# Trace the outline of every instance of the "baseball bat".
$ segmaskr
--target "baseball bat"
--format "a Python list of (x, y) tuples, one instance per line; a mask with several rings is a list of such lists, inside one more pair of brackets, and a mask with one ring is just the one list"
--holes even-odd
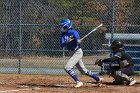
[(92, 30), (90, 32), (80, 39), (81, 41), (91, 34), (92, 33), (94, 32), (104, 24), (101, 24)]

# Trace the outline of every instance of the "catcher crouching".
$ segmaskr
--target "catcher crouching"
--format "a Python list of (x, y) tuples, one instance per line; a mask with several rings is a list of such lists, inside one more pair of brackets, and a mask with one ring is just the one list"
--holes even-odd
[[(100, 59), (96, 60), (95, 64), (100, 65), (98, 66), (102, 66), (103, 64), (103, 62), (110, 62), (109, 68), (107, 72), (108, 72), (108, 74), (114, 78), (113, 83), (114, 84), (119, 84), (130, 85), (134, 85), (136, 82), (137, 81), (132, 78), (129, 76), (133, 75), (134, 71), (134, 64), (130, 55), (126, 52), (125, 53), (124, 46), (121, 41), (114, 40), (111, 45), (110, 48), (112, 50), (113, 54), (114, 55), (110, 58)], [(112, 63), (113, 62), (117, 62), (118, 64), (117, 66), (113, 66)]]

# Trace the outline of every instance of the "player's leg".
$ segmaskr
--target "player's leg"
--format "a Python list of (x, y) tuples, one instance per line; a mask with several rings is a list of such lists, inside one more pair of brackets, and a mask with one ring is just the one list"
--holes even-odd
[(116, 72), (115, 74), (120, 77), (120, 80), (121, 78), (124, 84), (124, 81), (126, 85), (127, 84), (132, 85), (136, 83), (136, 80), (132, 79), (134, 78), (128, 77), (133, 74), (134, 70), (133, 71), (133, 66), (130, 67), (124, 68), (123, 68), (117, 71)]
[[(101, 78), (100, 78), (90, 70), (86, 69), (86, 68), (83, 63), (82, 58), (82, 56), (79, 61), (76, 65), (76, 66), (81, 73), (91, 77), (97, 81), (101, 81), (103, 79)], [(81, 50), (78, 51), (82, 53), (83, 56), (83, 51)]]
[(126, 83), (128, 83), (130, 85), (134, 85), (136, 82), (137, 81), (132, 78), (129, 76), (133, 75), (134, 71), (134, 67), (132, 66), (125, 68), (119, 70), (122, 72), (122, 76), (124, 79), (125, 81), (126, 79)]
[(82, 59), (80, 59), (80, 60), (76, 65), (76, 66), (81, 73), (91, 77), (97, 81), (99, 81), (99, 77), (90, 70), (86, 69), (82, 61)]
[(113, 77), (114, 76), (114, 72), (119, 70), (121, 68), (118, 66), (112, 66), (108, 68), (107, 69), (107, 74)]
[(107, 72), (108, 75), (113, 77), (113, 84), (117, 85), (122, 83), (122, 78), (121, 80), (120, 76), (116, 75), (116, 71), (117, 71), (121, 68), (118, 66), (113, 66), (109, 67), (109, 68)]
[(121, 84), (122, 84), (122, 78), (119, 77), (121, 76), (116, 75), (116, 71), (113, 71), (115, 72), (110, 75), (113, 77), (113, 82), (112, 83), (116, 85)]
[(82, 55), (79, 51), (78, 49), (75, 53), (73, 53), (72, 57), (69, 59), (64, 69), (65, 69), (65, 70), (74, 80), (77, 84), (75, 87), (79, 87), (83, 85), (83, 83), (79, 81), (79, 80), (76, 74), (73, 70), (72, 68), (74, 67), (82, 56)]

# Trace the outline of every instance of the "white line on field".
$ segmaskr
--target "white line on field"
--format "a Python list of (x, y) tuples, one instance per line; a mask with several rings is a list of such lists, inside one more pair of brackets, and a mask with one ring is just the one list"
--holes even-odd
[(0, 91), (0, 93), (5, 93), (12, 92), (25, 91), (34, 90), (38, 90), (42, 88), (25, 88), (27, 89), (22, 89), (10, 90), (4, 90)]

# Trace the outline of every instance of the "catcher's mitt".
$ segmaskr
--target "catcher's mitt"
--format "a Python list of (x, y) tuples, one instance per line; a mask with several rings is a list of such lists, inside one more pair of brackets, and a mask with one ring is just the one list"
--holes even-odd
[(100, 66), (101, 68), (103, 66), (103, 62), (102, 59), (96, 59), (95, 64), (96, 65)]

